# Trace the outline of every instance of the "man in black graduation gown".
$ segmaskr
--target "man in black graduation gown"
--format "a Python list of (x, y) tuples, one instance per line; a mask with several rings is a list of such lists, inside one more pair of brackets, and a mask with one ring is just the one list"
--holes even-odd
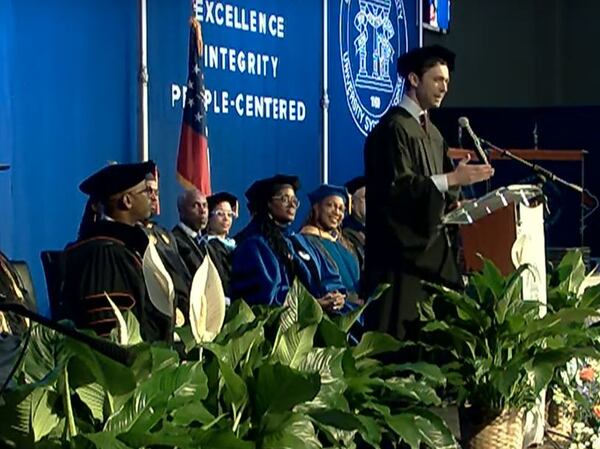
[(160, 214), (160, 207), (158, 177), (158, 172), (155, 167), (153, 179), (148, 180), (147, 184), (150, 190), (151, 212), (151, 217), (143, 222), (144, 229), (149, 237), (155, 245), (158, 253), (163, 263), (173, 282), (178, 313), (176, 310), (176, 325), (183, 325), (188, 322), (189, 312), (189, 297), (192, 281), (192, 275), (180, 255), (176, 239), (172, 232), (161, 226), (151, 219)]
[(151, 212), (150, 197), (151, 193), (146, 180), (151, 176), (154, 164), (147, 162), (135, 164), (115, 164), (105, 167), (82, 182), (79, 188), (101, 206), (103, 215), (86, 226), (76, 242), (67, 246), (64, 252), (64, 281), (61, 293), (65, 318), (70, 319), (80, 328), (89, 328), (106, 337), (117, 324), (117, 318), (106, 298), (107, 294), (121, 311), (132, 311), (140, 323), (142, 338), (147, 341), (171, 341), (173, 317), (162, 312), (157, 308), (146, 287), (143, 266), (145, 252), (148, 246), (148, 237), (138, 223), (148, 218)]
[(365, 243), (365, 238), (366, 202), (366, 178), (363, 176), (358, 176), (347, 182), (345, 186), (351, 196), (351, 205), (350, 212), (345, 218), (342, 225), (343, 234), (351, 243), (358, 259), (361, 272), (362, 273), (364, 269)]
[(206, 228), (208, 221), (208, 205), (206, 196), (197, 189), (194, 188), (183, 192), (178, 198), (177, 203), (180, 221), (172, 230), (177, 242), (177, 246), (181, 257), (193, 277), (200, 265), (201, 265), (208, 250), (203, 234)]
[(439, 107), (448, 89), (449, 73), (453, 70), (455, 55), (444, 47), (431, 46), (412, 50), (398, 58), (398, 72), (405, 79), (406, 93), (399, 106), (390, 108), (367, 138), (364, 151), (366, 178), (367, 209), (366, 248), (366, 277), (368, 289), (372, 291), (378, 284), (387, 283), (392, 285), (368, 312), (372, 326), (400, 338), (416, 339), (418, 317), (417, 302), (426, 296), (422, 280), (460, 288), (462, 283), (450, 232), (441, 223), (442, 215), (458, 201), (460, 187), (488, 179), (494, 174), (490, 165), (469, 164), (469, 157), (463, 160), (454, 168), (447, 154), (447, 146), (439, 131), (429, 120), (427, 110)]

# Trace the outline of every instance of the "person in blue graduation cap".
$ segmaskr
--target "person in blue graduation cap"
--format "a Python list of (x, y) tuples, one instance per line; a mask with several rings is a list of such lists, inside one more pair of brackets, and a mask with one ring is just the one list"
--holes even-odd
[(342, 233), (342, 223), (347, 212), (350, 208), (349, 194), (345, 187), (324, 184), (308, 194), (311, 205), (310, 213), (306, 222), (300, 231), (311, 245), (329, 261), (340, 275), (347, 292), (346, 303), (346, 309), (353, 309), (364, 302), (359, 298), (360, 274), (359, 262), (352, 245)]
[(170, 341), (172, 337), (173, 311), (163, 308), (165, 295), (158, 291), (152, 291), (147, 287), (146, 256), (149, 245), (149, 238), (139, 224), (151, 216), (151, 189), (148, 185), (155, 166), (152, 162), (128, 164), (111, 164), (94, 173), (80, 184), (80, 190), (90, 197), (89, 203), (101, 208), (101, 214), (84, 226), (77, 241), (67, 246), (63, 254), (64, 277), (61, 292), (61, 318), (71, 319), (78, 327), (91, 329), (101, 336), (108, 336), (118, 322), (111, 305), (107, 300), (106, 294), (122, 312), (131, 311), (139, 321), (142, 338), (149, 341), (163, 340)]
[(304, 237), (293, 233), (291, 226), (296, 216), (299, 203), (296, 193), (301, 186), (297, 176), (279, 175), (256, 181), (246, 194), (255, 214), (253, 220), (247, 230), (245, 240), (238, 245), (233, 255), (231, 286), (231, 299), (241, 298), (252, 304), (282, 305), (295, 278), (297, 278), (319, 302), (326, 312), (338, 312), (344, 307), (346, 290), (339, 275), (328, 261), (308, 243)]
[(219, 192), (207, 198), (209, 216), (206, 234), (207, 243), (210, 249), (210, 256), (219, 274), (227, 301), (230, 297), (230, 286), (232, 255), (236, 247), (236, 241), (228, 235), (234, 220), (238, 215), (238, 201), (236, 196), (227, 192)]

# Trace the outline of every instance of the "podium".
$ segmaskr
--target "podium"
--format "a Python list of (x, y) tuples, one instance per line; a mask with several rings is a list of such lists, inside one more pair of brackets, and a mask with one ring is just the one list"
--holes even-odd
[[(467, 272), (480, 270), (483, 265), (482, 257), (493, 261), (503, 274), (507, 275), (523, 264), (528, 264), (530, 268), (521, 274), (522, 284), (521, 297), (525, 300), (534, 300), (542, 304), (546, 304), (546, 278), (543, 194), (540, 187), (532, 185), (510, 185), (495, 190), (473, 201), (468, 202), (443, 217), (443, 223), (459, 225), (465, 263)], [(524, 428), (524, 448), (533, 443), (542, 444), (544, 431), (544, 398), (542, 394), (535, 407), (527, 413)], [(545, 308), (540, 306), (540, 315), (545, 314)]]
[(505, 276), (523, 264), (528, 263), (532, 267), (524, 277), (523, 298), (545, 302), (545, 251), (543, 194), (539, 186), (532, 185), (510, 185), (495, 190), (475, 200), (467, 202), (443, 217), (443, 223), (459, 225), (466, 272), (482, 270), (483, 258), (491, 260)]

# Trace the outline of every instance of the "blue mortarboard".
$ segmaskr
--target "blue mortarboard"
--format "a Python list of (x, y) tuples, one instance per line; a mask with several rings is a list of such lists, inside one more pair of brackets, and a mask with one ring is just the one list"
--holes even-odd
[(323, 184), (313, 191), (308, 194), (309, 202), (313, 205), (319, 202), (325, 198), (329, 196), (338, 196), (343, 199), (344, 203), (348, 206), (349, 197), (348, 193), (345, 187), (327, 184)]
[(84, 193), (96, 199), (104, 199), (121, 192), (125, 191), (146, 179), (148, 175), (153, 175), (157, 164), (151, 161), (141, 163), (113, 164), (106, 166), (88, 177), (80, 184), (79, 189)]

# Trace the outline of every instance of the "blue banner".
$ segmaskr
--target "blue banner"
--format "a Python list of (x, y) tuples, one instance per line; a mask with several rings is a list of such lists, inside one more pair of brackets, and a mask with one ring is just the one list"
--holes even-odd
[[(254, 180), (279, 172), (297, 174), (304, 186), (301, 196), (319, 183), (320, 167), (321, 80), (322, 66), (321, 42), (322, 34), (321, 2), (317, 0), (302, 1), (246, 0), (227, 1), (197, 0), (194, 6), (195, 14), (202, 24), (204, 49), (205, 97), (207, 108), (208, 133), (213, 191), (227, 190), (239, 196), (244, 206), (243, 193)], [(172, 225), (177, 221), (174, 198), (181, 189), (175, 178), (175, 163), (185, 95), (190, 8), (189, 1), (171, 2), (149, 0), (149, 65), (150, 157), (157, 161), (161, 170), (162, 222)], [(239, 225), (247, 221), (246, 208), (242, 207)], [(307, 212), (304, 208), (299, 219)]]
[(12, 259), (26, 260), (32, 272), (40, 311), (44, 314), (47, 310), (44, 276), (40, 260), (40, 250), (62, 249), (67, 242), (75, 240), (86, 197), (78, 189), (78, 185), (85, 177), (111, 160), (129, 162), (137, 159), (137, 45), (137, 5), (129, 2), (82, 2), (75, 0), (61, 0), (31, 3), (14, 0), (2, 0), (0, 4), (0, 138), (0, 163), (11, 163), (11, 169), (0, 173), (0, 248)]
[(418, 45), (419, 28), (418, 19), (418, 0), (329, 0), (329, 96), (330, 100), (329, 115), (330, 130), (329, 143), (330, 182), (341, 184), (353, 177), (363, 173), (363, 148), (365, 137), (390, 107), (400, 101), (403, 90), (403, 79), (396, 74), (396, 59), (402, 54)]

